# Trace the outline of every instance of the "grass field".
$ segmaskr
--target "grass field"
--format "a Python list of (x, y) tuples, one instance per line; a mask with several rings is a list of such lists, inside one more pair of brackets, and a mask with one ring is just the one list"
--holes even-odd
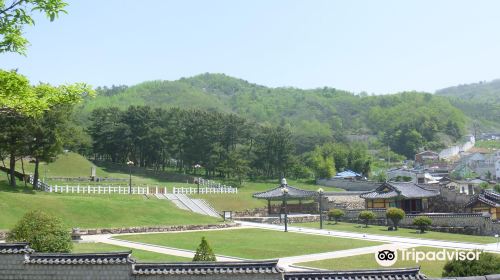
[(137, 260), (143, 262), (188, 262), (192, 259), (187, 258), (169, 255), (152, 252), (141, 250), (128, 248), (109, 244), (101, 243), (74, 243), (73, 250), (74, 253), (84, 253), (107, 252), (115, 252), (132, 251), (132, 257)]
[(155, 199), (146, 199), (142, 196), (134, 195), (76, 195), (36, 192), (28, 188), (19, 187), (13, 190), (5, 181), (0, 181), (0, 225), (0, 229), (10, 229), (27, 211), (39, 209), (60, 217), (68, 228), (75, 227), (85, 228), (160, 225), (203, 224), (219, 223), (219, 220), (212, 217), (200, 215), (180, 209), (168, 201)]
[[(370, 269), (383, 268), (376, 262), (374, 253), (362, 255), (317, 261), (295, 264), (297, 265), (332, 270), (340, 270), (363, 269)], [(401, 257), (398, 255), (398, 261), (392, 267), (402, 268), (405, 267), (416, 267), (420, 266), (423, 273), (430, 277), (441, 277), (445, 261), (422, 261), (418, 263), (409, 260), (401, 261)], [(419, 247), (415, 250), (426, 252), (440, 250), (440, 249), (425, 247)]]
[(478, 140), (477, 142), (476, 140), (475, 146), (481, 148), (496, 149), (500, 149), (500, 140)]
[[(495, 237), (491, 236), (478, 236), (448, 233), (427, 231), (423, 234), (421, 234), (417, 231), (413, 229), (400, 228), (396, 231), (391, 231), (387, 230), (387, 227), (370, 225), (367, 229), (364, 225), (341, 222), (337, 224), (329, 223), (325, 223), (323, 228), (348, 232), (355, 232), (373, 234), (392, 236), (396, 236), (416, 238), (430, 239), (452, 241), (460, 242), (479, 243), (485, 244), (490, 243), (496, 243), (497, 241)], [(293, 226), (304, 227), (319, 228), (319, 221), (314, 223), (301, 223), (293, 224)]]
[(297, 233), (275, 231), (259, 229), (234, 229), (228, 230), (215, 231), (155, 234), (128, 235), (116, 237), (120, 239), (159, 245), (196, 251), (196, 249), (204, 235), (212, 248), (215, 254), (252, 259), (269, 259), (289, 256), (300, 255), (348, 249), (378, 245), (382, 243), (368, 241), (301, 234)]

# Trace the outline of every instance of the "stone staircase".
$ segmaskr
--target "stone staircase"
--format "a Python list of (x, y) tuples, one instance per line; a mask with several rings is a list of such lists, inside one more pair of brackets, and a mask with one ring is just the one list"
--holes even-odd
[(209, 203), (202, 199), (192, 199), (187, 196), (183, 194), (157, 194), (156, 197), (160, 199), (167, 199), (174, 203), (178, 208), (185, 210), (191, 211), (199, 214), (211, 216), (220, 218), (221, 216)]

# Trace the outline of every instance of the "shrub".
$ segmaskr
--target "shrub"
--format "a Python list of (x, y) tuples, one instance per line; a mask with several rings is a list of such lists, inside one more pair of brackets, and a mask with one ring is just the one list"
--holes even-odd
[(7, 239), (8, 241), (25, 242), (29, 242), (31, 248), (38, 252), (70, 252), (72, 248), (71, 235), (58, 218), (41, 211), (37, 210), (26, 213), (19, 221), (9, 233)]
[(335, 224), (337, 224), (339, 219), (345, 215), (345, 212), (343, 210), (339, 209), (332, 209), (328, 212), (328, 216), (331, 221), (332, 218), (335, 222)]
[(419, 216), (421, 217), (416, 217), (413, 222), (413, 225), (418, 226), (419, 230), (420, 228), (420, 233), (424, 233), (427, 228), (432, 224), (432, 220), (428, 217), (424, 216)]
[(365, 210), (366, 211), (361, 211), (358, 216), (358, 217), (365, 225), (365, 227), (369, 227), (368, 226), (369, 221), (374, 220), (376, 216), (374, 212), (373, 211)]
[(474, 276), (483, 275), (500, 274), (500, 257), (496, 254), (482, 252), (480, 255), (479, 260), (452, 260), (447, 262), (444, 266), (442, 276), (445, 277), (459, 277)]
[(395, 228), (395, 230), (397, 230), (399, 222), (405, 217), (405, 213), (402, 209), (398, 208), (393, 207), (389, 208), (388, 208), (386, 212), (386, 217), (390, 220), (391, 220)]
[(206, 240), (203, 236), (201, 242), (196, 251), (193, 261), (216, 261), (216, 258), (214, 253), (210, 246)]

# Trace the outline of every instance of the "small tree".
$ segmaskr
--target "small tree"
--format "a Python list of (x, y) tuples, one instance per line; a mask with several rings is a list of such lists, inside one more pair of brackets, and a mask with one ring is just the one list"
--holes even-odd
[(358, 216), (358, 217), (365, 225), (365, 227), (368, 227), (368, 223), (372, 220), (376, 218), (376, 216), (374, 212), (373, 211), (365, 210), (366, 211), (361, 211)]
[(214, 253), (210, 246), (206, 240), (203, 236), (201, 242), (196, 251), (193, 261), (216, 261), (216, 258)]
[(500, 274), (500, 257), (496, 254), (481, 252), (480, 256), (478, 260), (457, 260), (455, 259), (447, 262), (443, 268), (442, 277), (461, 277), (483, 275)]
[(402, 209), (393, 207), (387, 209), (386, 214), (387, 219), (391, 220), (395, 228), (396, 231), (400, 221), (401, 220), (405, 217), (405, 213)]
[(332, 219), (336, 222), (334, 223), (337, 224), (339, 219), (345, 215), (345, 212), (343, 210), (339, 209), (332, 209), (328, 212), (328, 216), (331, 221)]
[(58, 218), (38, 210), (37, 210), (26, 213), (8, 234), (7, 240), (10, 241), (25, 242), (29, 242), (31, 248), (38, 252), (70, 252), (72, 248), (71, 236), (69, 232)]
[(416, 217), (413, 222), (413, 225), (417, 226), (420, 230), (420, 233), (424, 233), (427, 228), (432, 224), (432, 220), (428, 217), (424, 216), (419, 216), (421, 217)]
[(498, 182), (493, 188), (495, 192), (500, 193), (500, 185)]

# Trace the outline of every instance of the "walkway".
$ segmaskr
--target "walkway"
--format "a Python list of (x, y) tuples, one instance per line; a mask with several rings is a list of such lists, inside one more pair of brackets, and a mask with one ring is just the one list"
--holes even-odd
[[(500, 253), (496, 243), (490, 244), (477, 244), (461, 242), (445, 241), (422, 239), (379, 235), (316, 229), (289, 226), (287, 231), (297, 233), (346, 238), (357, 239), (387, 243), (391, 243), (400, 248), (409, 248), (423, 246), (439, 248), (460, 249), (470, 250), (471, 249), (477, 249), (491, 252)], [(279, 259), (279, 266), (286, 271), (294, 271), (307, 270), (307, 268), (294, 266), (299, 263), (329, 259), (340, 258), (359, 255), (370, 254), (377, 252), (384, 245), (378, 245), (359, 248), (304, 255), (285, 257)], [(95, 235), (81, 236), (85, 242), (97, 242), (110, 244), (125, 247), (188, 258), (193, 258), (195, 252), (193, 251), (169, 247), (138, 242), (114, 239), (115, 236), (124, 235), (129, 235), (134, 233), (116, 234)], [(282, 225), (276, 225), (257, 223), (236, 221), (243, 226), (239, 228), (257, 228), (280, 231), (284, 229)], [(241, 261), (246, 259), (241, 258), (221, 255), (216, 255), (218, 261)], [(228, 228), (226, 229), (214, 229), (217, 230), (229, 230), (238, 228)], [(153, 234), (151, 233), (136, 233), (139, 234)]]
[[(291, 232), (337, 237), (357, 239), (382, 242), (391, 243), (402, 244), (414, 246), (424, 246), (441, 248), (462, 249), (468, 250), (477, 249), (491, 252), (500, 253), (500, 249), (498, 248), (496, 243), (488, 244), (478, 244), (472, 243), (437, 240), (422, 239), (402, 237), (389, 236), (370, 234), (347, 232), (331, 230), (296, 227), (288, 225), (288, 231)], [(284, 226), (280, 225), (276, 225), (250, 222), (236, 221), (238, 223), (244, 226), (273, 230), (282, 231), (284, 230)]]

